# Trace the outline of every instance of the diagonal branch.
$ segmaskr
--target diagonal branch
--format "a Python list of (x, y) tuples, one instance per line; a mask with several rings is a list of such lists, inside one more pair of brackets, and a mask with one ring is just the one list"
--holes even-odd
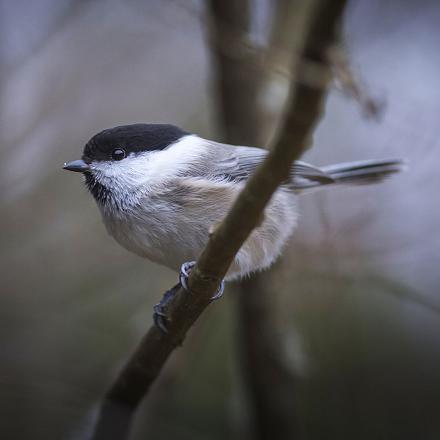
[[(176, 347), (181, 345), (187, 332), (207, 306), (241, 246), (252, 231), (256, 227), (265, 207), (280, 184), (288, 178), (291, 163), (300, 157), (309, 144), (312, 132), (321, 114), (328, 83), (331, 77), (325, 55), (336, 39), (339, 23), (345, 4), (345, 0), (321, 0), (303, 16), (306, 24), (301, 34), (296, 36), (301, 43), (301, 62), (296, 62), (293, 69), (294, 75), (299, 81), (292, 85), (289, 104), (278, 140), (262, 164), (250, 178), (226, 217), (211, 237), (189, 278), (189, 284), (192, 294), (187, 294), (183, 289), (179, 290), (169, 308), (169, 333), (164, 334), (155, 326), (151, 327), (107, 394), (97, 422), (94, 439), (103, 439), (126, 438), (131, 420), (135, 410), (159, 374), (166, 361)], [(318, 64), (328, 82), (321, 88), (316, 88), (315, 84), (304, 81), (302, 65), (309, 62)]]

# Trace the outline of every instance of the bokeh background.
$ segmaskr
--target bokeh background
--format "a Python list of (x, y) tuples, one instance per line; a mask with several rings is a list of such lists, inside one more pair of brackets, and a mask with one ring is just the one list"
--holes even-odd
[[(1, 212), (0, 381), (0, 437), (6, 439), (82, 439), (89, 430), (101, 396), (151, 323), (152, 307), (177, 278), (175, 273), (126, 252), (107, 236), (92, 198), (87, 193), (79, 176), (61, 170), (63, 162), (79, 157), (86, 141), (96, 132), (111, 126), (137, 122), (170, 122), (207, 137), (223, 139), (216, 120), (216, 98), (204, 3), (200, 1), (142, 0), (2, 0), (0, 35), (1, 128), (0, 195)], [(330, 189), (301, 197), (301, 223), (282, 260), (269, 276), (286, 356), (297, 381), (294, 411), (305, 439), (437, 439), (440, 435), (440, 209), (439, 205), (440, 89), (438, 82), (440, 67), (440, 7), (436, 1), (358, 0), (349, 2), (344, 29), (351, 64), (371, 93), (386, 103), (380, 121), (368, 120), (356, 104), (336, 88), (332, 89), (313, 145), (304, 158), (318, 165), (362, 158), (405, 157), (410, 161), (409, 171), (382, 184), (368, 187)], [(197, 439), (250, 438), (250, 416), (243, 390), (243, 370), (239, 366), (236, 304), (232, 287), (224, 298), (208, 310), (171, 361), (138, 414), (132, 438)], [(254, 45), (263, 44), (275, 2), (254, 0)], [(275, 74), (262, 102), (268, 112), (278, 116), (286, 89), (286, 78)]]

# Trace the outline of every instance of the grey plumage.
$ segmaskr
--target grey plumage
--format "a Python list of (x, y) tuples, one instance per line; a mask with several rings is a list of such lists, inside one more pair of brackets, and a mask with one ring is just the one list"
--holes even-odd
[[(379, 182), (404, 168), (406, 162), (399, 159), (367, 160), (343, 163), (326, 166), (320, 168), (302, 161), (295, 161), (292, 165), (289, 186), (296, 191), (332, 184), (365, 184)], [(242, 181), (247, 179), (263, 161), (267, 155), (267, 151), (259, 148), (242, 146), (233, 147), (229, 145), (208, 141), (213, 152), (212, 161), (207, 163), (213, 170), (207, 170), (208, 174), (218, 175), (236, 181)]]

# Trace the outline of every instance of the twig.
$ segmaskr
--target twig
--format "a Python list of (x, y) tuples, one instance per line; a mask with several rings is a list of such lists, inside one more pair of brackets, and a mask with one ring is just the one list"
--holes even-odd
[[(165, 334), (154, 326), (151, 327), (109, 391), (106, 396), (97, 422), (94, 439), (104, 439), (123, 438), (127, 436), (132, 417), (141, 400), (155, 381), (169, 356), (182, 342), (187, 332), (210, 302), (212, 297), (242, 244), (257, 225), (266, 205), (279, 185), (288, 178), (292, 161), (299, 158), (308, 145), (312, 131), (321, 113), (326, 88), (316, 89), (301, 83), (291, 87), (291, 98), (284, 123), (278, 140), (262, 164), (250, 178), (226, 217), (212, 235), (189, 278), (189, 284), (192, 294), (187, 294), (183, 289), (179, 290), (169, 308), (169, 333)], [(337, 26), (345, 4), (345, 0), (326, 0), (318, 3), (306, 19), (309, 24), (302, 38), (303, 46), (302, 57), (322, 63), (323, 70), (328, 69), (325, 54), (328, 48), (336, 40)]]
[(374, 119), (379, 120), (383, 113), (385, 105), (384, 101), (376, 98), (372, 97), (367, 88), (363, 83), (360, 77), (354, 73), (351, 67), (347, 55), (347, 50), (339, 45), (334, 46), (329, 48), (327, 55), (330, 62), (333, 68), (333, 72), (336, 80), (340, 84), (341, 88), (357, 102), (365, 116)]

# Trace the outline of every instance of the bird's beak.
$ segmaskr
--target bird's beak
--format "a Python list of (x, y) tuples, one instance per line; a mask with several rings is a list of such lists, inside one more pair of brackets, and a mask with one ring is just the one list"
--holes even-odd
[(89, 165), (86, 163), (81, 159), (79, 160), (75, 160), (64, 164), (63, 169), (76, 172), (84, 172), (82, 173), (89, 171), (90, 169)]

